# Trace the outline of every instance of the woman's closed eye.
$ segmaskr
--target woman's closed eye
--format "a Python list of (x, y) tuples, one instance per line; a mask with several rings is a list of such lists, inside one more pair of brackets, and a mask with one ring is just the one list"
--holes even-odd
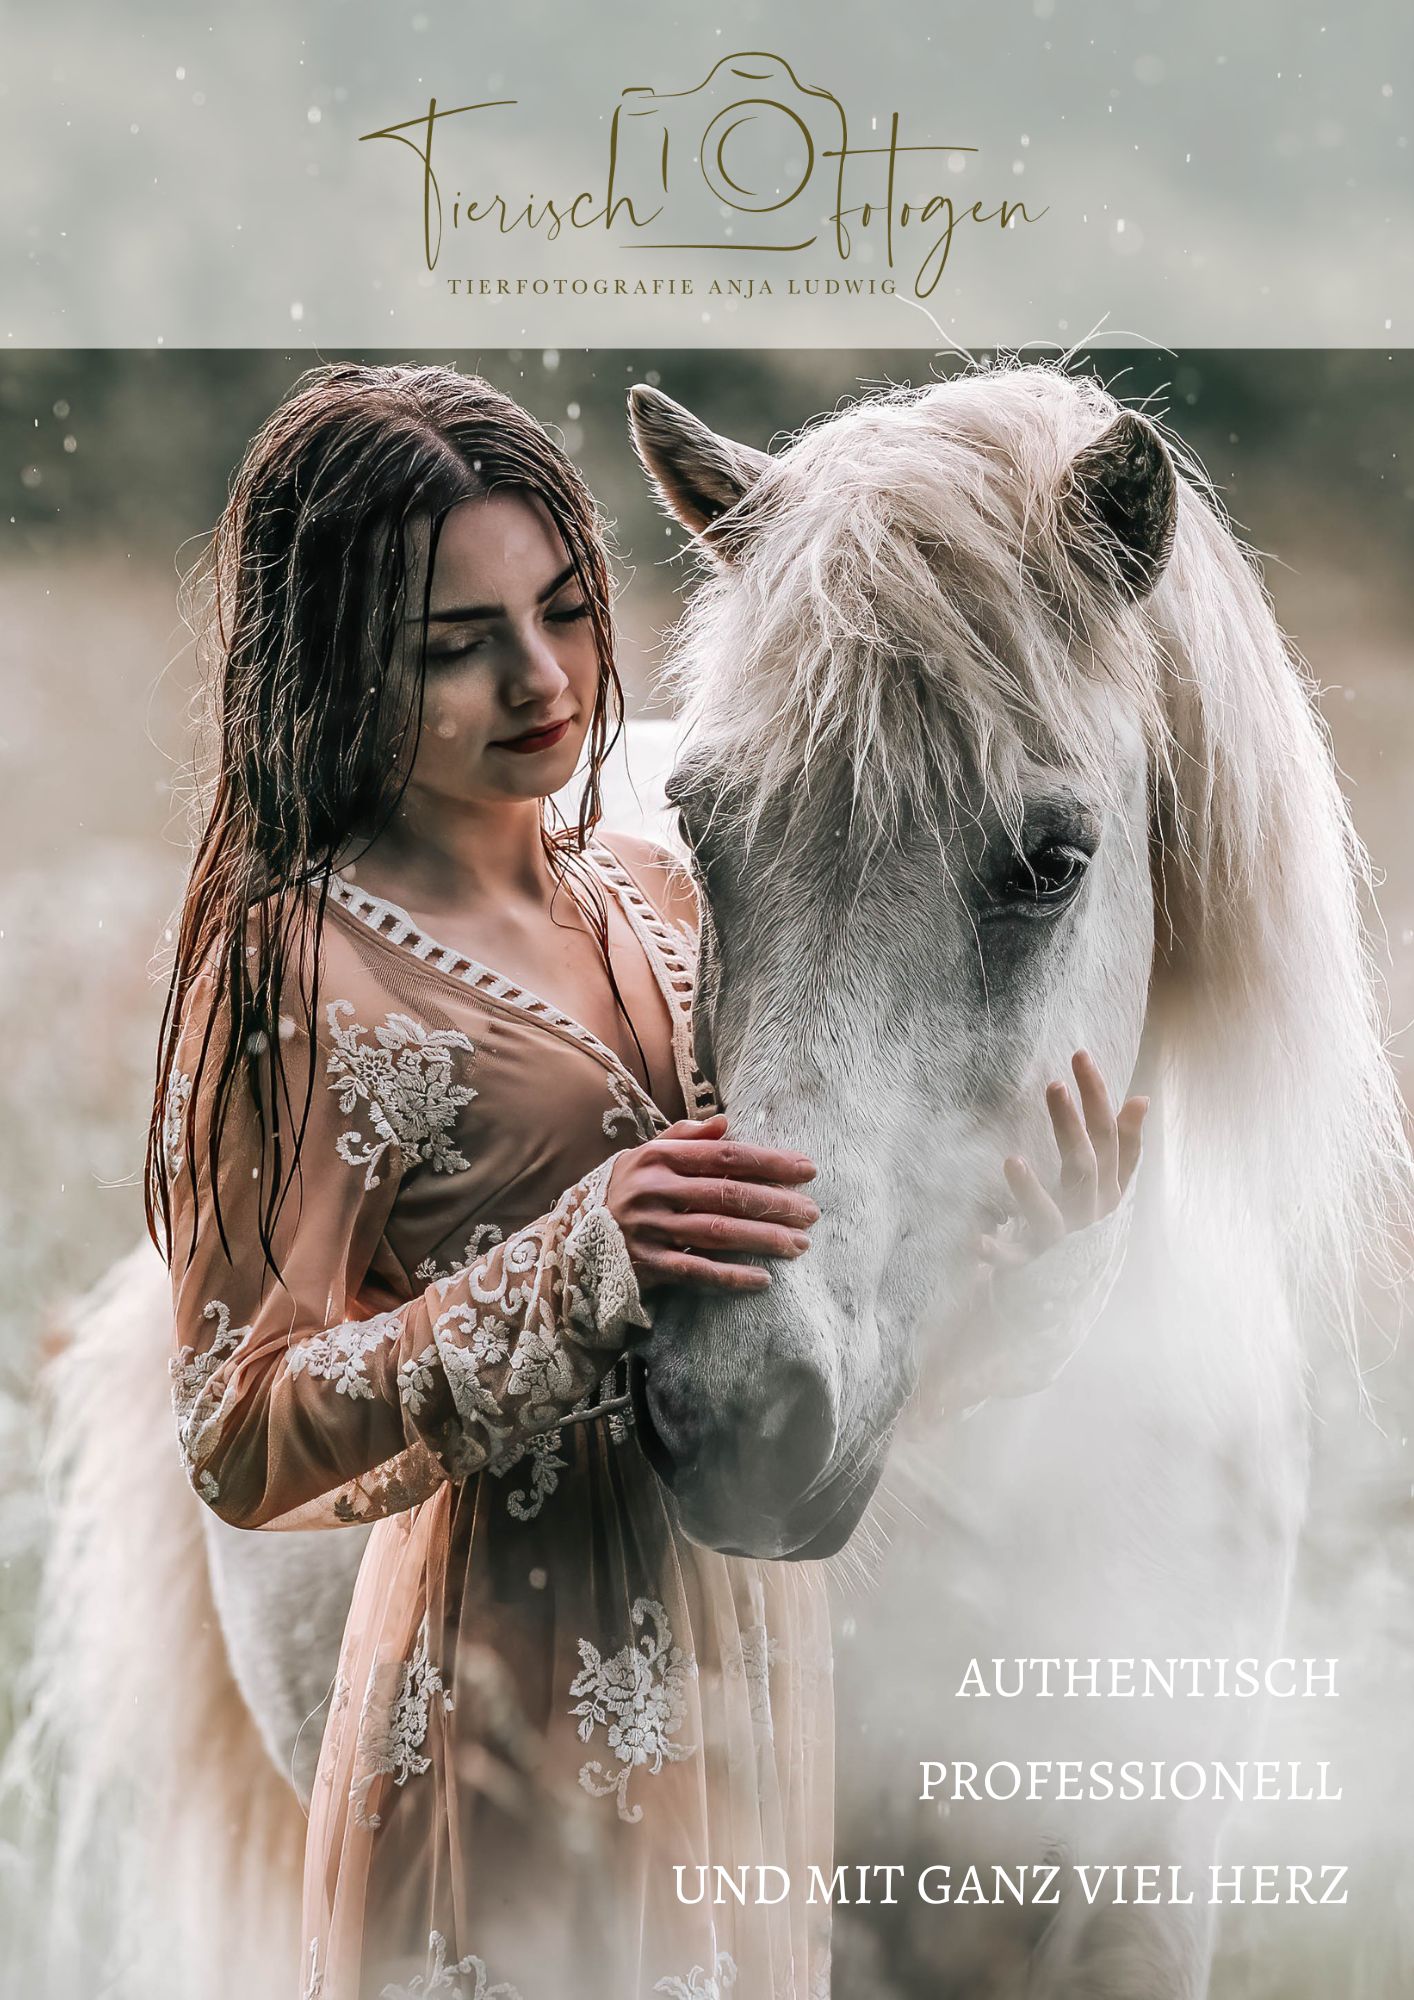
[(463, 659), (483, 649), (487, 644), (489, 635), (484, 632), (468, 637), (453, 645), (427, 650), (426, 658), (429, 666), (435, 666)]
[[(486, 648), (492, 633), (487, 629), (466, 636), (451, 644), (443, 644), (428, 650), (426, 657), (430, 666), (454, 662), (468, 657)], [(559, 605), (545, 613), (546, 624), (568, 626), (588, 618), (591, 606), (583, 599), (575, 603)]]

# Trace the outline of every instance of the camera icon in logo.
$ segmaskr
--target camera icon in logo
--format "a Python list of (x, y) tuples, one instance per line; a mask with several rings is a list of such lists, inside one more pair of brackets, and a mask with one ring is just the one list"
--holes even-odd
[(650, 231), (637, 239), (641, 247), (796, 250), (816, 239), (835, 204), (840, 154), (846, 142), (846, 119), (839, 101), (825, 89), (802, 85), (785, 59), (765, 53), (732, 55), (719, 61), (700, 85), (682, 92), (660, 92), (646, 85), (624, 89), (613, 122), (614, 195), (629, 197), (640, 218), (659, 210)]

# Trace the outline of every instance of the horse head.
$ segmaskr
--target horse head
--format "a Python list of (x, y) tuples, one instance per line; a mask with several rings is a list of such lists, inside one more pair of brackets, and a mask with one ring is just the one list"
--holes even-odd
[[(1037, 366), (1001, 370), (862, 399), (767, 455), (719, 436), (663, 394), (640, 386), (629, 399), (635, 447), (663, 503), (698, 539), (708, 570), (676, 634), (669, 672), (685, 702), (684, 748), (668, 783), (704, 904), (696, 1015), (699, 1056), (740, 1138), (808, 1152), (819, 1166), (812, 1248), (756, 1295), (670, 1293), (633, 1368), (641, 1434), (692, 1538), (732, 1553), (813, 1558), (840, 1548), (864, 1512), (929, 1343), (967, 1305), (978, 1231), (1006, 1208), (1002, 1158), (1018, 1147), (1044, 1159), (1043, 1087), (1085, 1045), (1121, 1092), (1161, 1008), (1170, 1020), (1165, 1050), (1211, 1041), (1241, 1074), (1236, 1097), (1210, 1063), (1211, 1099), (1227, 1117), (1273, 1074), (1240, 1024), (1268, 1009), (1268, 1035), (1297, 1013), (1280, 968), (1297, 899), (1262, 854), (1264, 840), (1301, 842), (1333, 965), (1326, 1019), (1361, 1020), (1355, 1063), (1375, 1078), (1344, 812), (1314, 716), (1255, 572), (1183, 449), (1088, 378)], [(1331, 1184), (1338, 1232), (1351, 1186)]]

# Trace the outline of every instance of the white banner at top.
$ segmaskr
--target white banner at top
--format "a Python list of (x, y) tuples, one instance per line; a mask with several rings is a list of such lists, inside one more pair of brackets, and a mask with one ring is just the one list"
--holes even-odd
[(253, 0), (218, 11), (169, 0), (73, 1), (8, 18), (0, 119), (1, 329), (10, 346), (197, 346), (479, 349), (559, 346), (1071, 346), (1094, 336), (1191, 346), (1404, 346), (1414, 323), (1414, 9), (1366, 0), (995, 0), (985, 5), (775, 6), (732, 0), (698, 11), (669, 0), (582, 11), (561, 0), (492, 9), (438, 0)]

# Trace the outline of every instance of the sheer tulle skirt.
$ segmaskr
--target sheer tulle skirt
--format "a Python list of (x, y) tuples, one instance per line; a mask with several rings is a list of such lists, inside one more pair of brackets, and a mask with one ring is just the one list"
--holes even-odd
[(396, 2000), (434, 1994), (467, 2000), (672, 2000), (822, 2000), (828, 1989), (829, 1905), (809, 1871), (830, 1877), (833, 1791), (831, 1661), (825, 1588), (818, 1567), (724, 1558), (677, 1534), (664, 1493), (618, 1416), (564, 1428), (553, 1447), (505, 1472), (445, 1486), (415, 1510), (380, 1521), (370, 1539), (348, 1625), (312, 1803), (305, 1877), (305, 1963), (308, 2000)]

